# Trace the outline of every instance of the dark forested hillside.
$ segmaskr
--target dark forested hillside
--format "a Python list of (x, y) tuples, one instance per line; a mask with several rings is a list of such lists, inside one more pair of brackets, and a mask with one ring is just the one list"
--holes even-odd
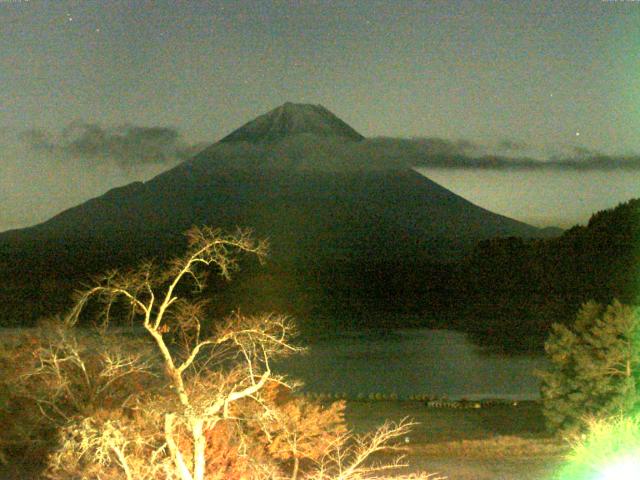
[(469, 298), (464, 328), (473, 332), (486, 343), (505, 343), (515, 348), (531, 345), (540, 347), (552, 322), (570, 322), (579, 306), (589, 299), (608, 304), (614, 297), (625, 303), (637, 303), (640, 290), (640, 198), (619, 205), (615, 208), (595, 213), (586, 226), (575, 226), (556, 239), (525, 241), (516, 237), (493, 239), (480, 242), (466, 262), (464, 269), (469, 279)]

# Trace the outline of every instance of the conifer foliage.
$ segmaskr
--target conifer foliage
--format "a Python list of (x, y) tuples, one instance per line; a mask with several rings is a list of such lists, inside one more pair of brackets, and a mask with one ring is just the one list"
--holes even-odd
[(588, 418), (601, 418), (619, 414), (627, 414), (636, 410), (640, 405), (639, 369), (640, 365), (640, 317), (638, 309), (615, 300), (607, 307), (592, 301), (585, 303), (580, 310), (572, 328), (556, 323), (544, 347), (551, 363), (549, 370), (539, 373), (542, 380), (541, 391), (545, 416), (549, 429), (566, 433), (584, 430)]

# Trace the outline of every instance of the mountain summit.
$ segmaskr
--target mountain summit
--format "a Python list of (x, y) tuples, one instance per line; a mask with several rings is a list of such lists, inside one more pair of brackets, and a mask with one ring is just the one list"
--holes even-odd
[(364, 140), (364, 137), (347, 124), (321, 105), (305, 104), (299, 104), (287, 102), (247, 123), (222, 139), (220, 143), (240, 142), (257, 143), (275, 143), (287, 137), (303, 134), (309, 134), (324, 137), (336, 137), (356, 141)]

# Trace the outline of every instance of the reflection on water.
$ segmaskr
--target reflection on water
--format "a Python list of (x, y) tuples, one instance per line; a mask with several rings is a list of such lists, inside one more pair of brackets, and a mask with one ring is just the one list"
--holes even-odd
[(345, 393), (351, 396), (373, 393), (396, 394), (402, 397), (418, 394), (426, 394), (454, 399), (464, 398), (473, 399), (497, 397), (523, 400), (539, 398), (539, 382), (533, 375), (533, 370), (545, 368), (546, 364), (543, 355), (513, 356), (484, 352), (469, 341), (463, 333), (444, 330), (412, 329), (383, 334), (372, 333), (362, 334), (342, 334), (311, 343), (307, 354), (280, 361), (276, 367), (278, 371), (303, 381), (307, 391), (329, 393)]

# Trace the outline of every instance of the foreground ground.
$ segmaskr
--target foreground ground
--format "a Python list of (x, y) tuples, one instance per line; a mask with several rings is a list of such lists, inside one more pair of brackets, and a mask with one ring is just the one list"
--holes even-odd
[(539, 405), (534, 402), (521, 402), (517, 406), (501, 405), (478, 409), (426, 408), (422, 402), (408, 401), (382, 401), (378, 402), (349, 402), (347, 408), (347, 423), (357, 432), (370, 431), (387, 419), (398, 421), (407, 416), (419, 423), (408, 438), (404, 439), (402, 448), (411, 471), (423, 470), (453, 480), (546, 480), (552, 477), (567, 450), (565, 445), (550, 438), (545, 434), (544, 424)]
[[(409, 417), (420, 423), (413, 428), (409, 437), (402, 439), (399, 448), (406, 456), (410, 471), (425, 471), (436, 474), (433, 478), (446, 478), (450, 480), (549, 480), (561, 462), (567, 446), (550, 438), (545, 434), (539, 405), (534, 402), (521, 402), (517, 406), (503, 405), (474, 409), (428, 408), (421, 401), (375, 401), (369, 402), (349, 401), (347, 405), (347, 421), (351, 429), (358, 433), (371, 431), (388, 419), (396, 421)], [(9, 465), (0, 466), (0, 479), (35, 479), (32, 466)]]

